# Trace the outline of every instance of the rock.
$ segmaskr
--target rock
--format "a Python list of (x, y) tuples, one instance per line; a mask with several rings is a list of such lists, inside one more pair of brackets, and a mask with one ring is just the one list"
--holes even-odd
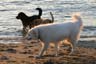
[(6, 51), (10, 53), (15, 53), (18, 52), (14, 49), (7, 49)]
[(20, 54), (32, 54), (31, 50), (26, 50), (28, 51), (20, 52)]
[(0, 60), (8, 60), (10, 59), (6, 56), (2, 56), (1, 55)]
[(55, 63), (50, 60), (48, 60), (48, 61), (43, 64), (53, 64)]

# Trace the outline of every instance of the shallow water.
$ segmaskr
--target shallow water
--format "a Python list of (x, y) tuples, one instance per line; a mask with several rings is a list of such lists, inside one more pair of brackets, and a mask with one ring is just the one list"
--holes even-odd
[[(81, 13), (81, 16), (83, 20), (84, 24), (84, 26), (96, 26), (96, 2), (95, 0), (87, 1), (89, 0), (0, 0), (0, 38), (11, 38), (9, 37), (13, 38), (22, 37), (22, 25), (20, 20), (18, 20), (15, 18), (20, 11), (21, 13), (21, 11), (26, 13), (29, 17), (30, 16), (34, 14), (38, 14), (38, 11), (35, 10), (36, 7), (41, 7), (43, 9), (43, 13), (42, 18), (50, 18), (51, 20), (49, 12), (51, 11), (53, 13), (55, 20), (55, 22), (59, 22), (68, 21), (70, 20), (70, 17), (69, 17), (72, 13), (77, 12)], [(81, 35), (92, 35), (90, 36), (94, 35), (92, 36), (96, 35), (96, 27), (95, 28), (93, 27), (89, 28), (85, 28), (83, 31), (82, 33), (81, 31)], [(4, 40), (0, 40), (0, 42), (4, 41), (8, 42), (12, 41), (13, 42), (12, 40), (7, 40), (7, 41), (3, 39)]]

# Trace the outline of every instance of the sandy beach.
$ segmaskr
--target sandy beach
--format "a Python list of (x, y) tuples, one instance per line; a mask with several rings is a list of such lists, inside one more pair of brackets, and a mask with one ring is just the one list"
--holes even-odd
[(0, 44), (0, 64), (96, 64), (96, 41), (79, 41), (77, 49), (78, 53), (76, 53), (73, 55), (69, 56), (68, 53), (70, 52), (69, 47), (70, 49), (70, 45), (66, 44), (68, 45), (60, 46), (59, 54), (56, 58), (56, 56), (54, 56), (54, 47), (50, 46), (47, 51), (47, 54), (44, 54), (41, 58), (37, 59), (32, 56), (38, 55), (39, 51), (40, 51), (41, 45), (40, 43), (33, 42), (29, 43), (25, 42), (19, 43), (15, 44), (17, 43), (2, 44)]
[[(0, 64), (96, 64), (96, 0), (0, 0)], [(26, 15), (30, 16), (38, 14), (38, 13), (39, 12), (34, 9), (38, 7), (41, 7), (43, 11), (43, 13), (42, 18), (46, 18), (51, 19), (49, 12), (52, 12), (54, 17), (55, 22), (62, 22), (69, 21), (71, 20), (70, 16), (74, 13), (77, 12), (81, 13), (81, 15), (83, 22), (84, 26), (86, 26), (83, 30), (80, 35), (82, 35), (79, 37), (81, 37), (77, 46), (77, 52), (73, 55), (69, 56), (68, 54), (70, 53), (70, 45), (68, 44), (60, 45), (59, 55), (57, 56), (58, 57), (54, 56), (54, 47), (50, 46), (48, 49), (47, 54), (45, 54), (39, 59), (34, 58), (33, 56), (38, 55), (40, 51), (41, 47), (41, 44), (39, 43), (34, 42), (30, 43), (22, 41), (20, 41), (19, 36), (21, 39), (22, 35), (22, 23), (21, 21), (16, 19), (16, 15), (17, 16), (19, 12), (23, 12), (27, 14)]]

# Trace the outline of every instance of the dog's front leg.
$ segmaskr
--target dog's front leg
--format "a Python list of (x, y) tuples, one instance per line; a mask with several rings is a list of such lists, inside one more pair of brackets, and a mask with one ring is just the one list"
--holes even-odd
[(42, 46), (42, 48), (38, 56), (36, 57), (39, 58), (43, 55), (44, 51), (46, 51), (49, 45), (49, 43), (43, 43)]

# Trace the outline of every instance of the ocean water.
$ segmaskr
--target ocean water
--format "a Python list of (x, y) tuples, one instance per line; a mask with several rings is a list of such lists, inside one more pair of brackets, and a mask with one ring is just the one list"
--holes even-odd
[(59, 22), (70, 21), (71, 17), (70, 17), (73, 13), (77, 12), (80, 13), (84, 24), (84, 26), (88, 26), (90, 27), (85, 27), (81, 33), (81, 35), (86, 36), (96, 36), (96, 1), (94, 0), (89, 0), (91, 1), (87, 0), (0, 0), (0, 43), (5, 42), (14, 42), (18, 41), (14, 39), (17, 39), (22, 38), (22, 25), (21, 21), (16, 19), (16, 17), (19, 12), (23, 12), (27, 14), (29, 16), (31, 16), (35, 14), (38, 14), (38, 11), (35, 10), (35, 8), (40, 7), (43, 9), (43, 13), (42, 18), (47, 18), (51, 19), (49, 12), (51, 11), (53, 13), (55, 20), (55, 22)]

